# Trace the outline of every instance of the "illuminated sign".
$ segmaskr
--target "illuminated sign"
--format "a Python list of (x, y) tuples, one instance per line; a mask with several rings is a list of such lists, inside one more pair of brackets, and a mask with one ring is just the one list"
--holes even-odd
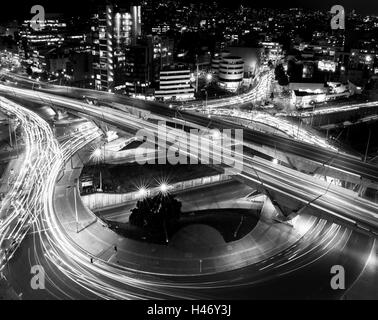
[(323, 71), (327, 71), (334, 72), (336, 71), (336, 63), (332, 61), (328, 61), (322, 60), (318, 62), (318, 69)]
[(82, 184), (82, 187), (89, 187), (93, 186), (93, 181), (84, 181), (80, 184)]

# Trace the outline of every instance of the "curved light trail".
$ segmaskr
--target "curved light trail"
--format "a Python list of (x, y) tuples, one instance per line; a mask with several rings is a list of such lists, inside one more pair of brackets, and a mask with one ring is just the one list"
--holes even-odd
[[(342, 227), (317, 219), (312, 228), (304, 233), (303, 237), (294, 245), (276, 256), (263, 259), (257, 264), (250, 266), (255, 272), (248, 280), (236, 281), (209, 278), (204, 282), (201, 277), (186, 278), (150, 275), (102, 261), (97, 259), (92, 264), (90, 255), (76, 244), (68, 237), (57, 218), (53, 204), (53, 199), (55, 184), (60, 174), (63, 164), (71, 158), (74, 153), (98, 137), (99, 133), (95, 130), (81, 133), (65, 142), (60, 149), (52, 134), (50, 129), (44, 121), (36, 120), (38, 130), (37, 139), (31, 139), (31, 145), (38, 145), (40, 150), (32, 149), (37, 157), (31, 159), (36, 172), (33, 183), (38, 182), (25, 200), (22, 196), (23, 192), (17, 191), (14, 195), (15, 201), (20, 200), (19, 211), (11, 216), (18, 217), (27, 208), (32, 208), (31, 212), (27, 214), (34, 223), (36, 233), (39, 237), (46, 258), (63, 274), (91, 294), (105, 299), (176, 298), (202, 298), (211, 297), (210, 292), (216, 289), (251, 286), (286, 274), (302, 268), (316, 261), (331, 251), (340, 249), (350, 237), (351, 232)], [(287, 182), (287, 178), (278, 179), (274, 176), (280, 169), (272, 170), (272, 166), (250, 157), (248, 166), (254, 173), (259, 165), (266, 175), (271, 175), (270, 182), (280, 184)], [(124, 115), (121, 119), (119, 114), (112, 115), (113, 111), (106, 116), (135, 128), (152, 126), (151, 123), (136, 123), (135, 119), (128, 121)], [(259, 175), (245, 175), (246, 178), (254, 180), (257, 185), (261, 183)], [(307, 181), (302, 174), (299, 179), (302, 187)], [(37, 117), (32, 112), (24, 119), (31, 122), (31, 117)], [(85, 111), (85, 106), (77, 104), (75, 109)], [(305, 192), (310, 192), (315, 181), (311, 183)], [(67, 103), (67, 99), (61, 98), (61, 103)], [(290, 188), (296, 186), (292, 180)], [(93, 106), (91, 112), (97, 112)], [(51, 143), (49, 149), (44, 146)], [(154, 126), (150, 130), (157, 130)]]
[[(239, 167), (242, 166), (245, 170), (239, 176), (256, 185), (260, 185), (262, 178), (265, 187), (280, 193), (284, 196), (304, 204), (308, 203), (319, 196), (323, 196), (315, 203), (310, 203), (313, 207), (320, 210), (336, 219), (344, 221), (351, 225), (364, 230), (370, 231), (369, 225), (372, 226), (373, 232), (376, 232), (378, 224), (376, 210), (377, 206), (369, 201), (360, 198), (346, 189), (333, 187), (331, 188), (321, 180), (294, 170), (281, 166), (275, 166), (269, 161), (252, 157), (249, 158), (244, 155), (240, 155)], [(124, 128), (136, 130), (143, 128), (147, 129), (155, 133), (157, 132), (157, 125), (142, 119), (137, 119), (121, 111), (106, 107), (100, 107), (79, 102), (69, 99), (48, 94), (40, 93), (28, 90), (0, 86), (0, 88), (16, 92), (21, 96), (37, 99), (43, 98), (77, 112), (81, 112), (87, 115), (94, 116)], [(180, 130), (178, 130), (178, 136), (180, 136)], [(229, 159), (233, 161), (236, 159)]]
[(2, 202), (0, 209), (1, 224), (0, 225), (0, 271), (3, 267), (7, 260), (11, 259), (23, 239), (29, 230), (32, 224), (43, 210), (43, 204), (40, 200), (46, 189), (45, 181), (54, 162), (60, 159), (61, 155), (59, 147), (48, 124), (37, 115), (27, 109), (4, 98), (0, 97), (0, 108), (6, 112), (15, 116), (20, 122), (22, 130), (22, 134), (25, 144), (24, 161), (19, 173), (18, 173), (14, 183)]

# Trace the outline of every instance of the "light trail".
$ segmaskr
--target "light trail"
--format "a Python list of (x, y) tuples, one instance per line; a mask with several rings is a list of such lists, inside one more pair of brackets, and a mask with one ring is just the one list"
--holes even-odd
[[(44, 249), (46, 258), (66, 276), (79, 285), (101, 298), (120, 298), (125, 299), (166, 297), (189, 298), (194, 297), (187, 293), (178, 293), (185, 289), (211, 288), (222, 286), (233, 286), (222, 281), (202, 283), (183, 283), (160, 280), (150, 280), (140, 279), (140, 275), (134, 274), (127, 270), (108, 264), (102, 263), (97, 260), (95, 264), (90, 263), (90, 256), (68, 240), (66, 235), (57, 221), (52, 203), (54, 186), (62, 166), (74, 153), (85, 145), (99, 136), (99, 132), (83, 132), (63, 143), (61, 151), (55, 141), (47, 124), (32, 113), (25, 109), (18, 107), (22, 110), (21, 117), (24, 112), (28, 114), (27, 120), (32, 124), (34, 119), (38, 120), (38, 125), (30, 127), (39, 130), (33, 135), (40, 137), (37, 141), (46, 146), (47, 142), (52, 143), (51, 150), (46, 154), (40, 144), (33, 143), (34, 139), (29, 140), (30, 149), (37, 153), (33, 166), (37, 172), (32, 177), (42, 177), (38, 181), (40, 185), (35, 185), (35, 195), (28, 201), (20, 203), (15, 214), (16, 217), (31, 205), (32, 212), (27, 212), (35, 223), (34, 227)], [(20, 198), (21, 193), (15, 193), (15, 197)], [(16, 107), (14, 103), (6, 105)], [(42, 210), (44, 216), (38, 216)], [(135, 291), (142, 291), (145, 293), (135, 293)], [(37, 170), (44, 167), (43, 171)], [(41, 134), (39, 128), (43, 128)], [(42, 197), (42, 201), (37, 197)], [(42, 153), (38, 153), (40, 149)]]
[[(270, 70), (261, 72), (257, 77), (258, 82), (249, 92), (241, 94), (240, 95), (228, 98), (217, 99), (213, 100), (213, 99), (207, 101), (207, 106), (209, 110), (215, 108), (230, 107), (234, 105), (248, 103), (255, 103), (260, 102), (267, 99), (270, 92), (272, 86), (272, 82), (274, 78), (274, 70)], [(200, 107), (204, 107), (202, 102), (188, 102), (189, 107), (181, 107), (185, 110), (192, 110)]]
[(358, 104), (350, 104), (352, 105), (334, 107), (324, 108), (312, 110), (310, 110), (298, 113), (301, 117), (310, 117), (316, 115), (325, 115), (335, 113), (353, 111), (361, 109), (376, 107), (378, 106), (378, 102), (377, 101), (373, 101), (373, 102), (362, 103)]
[[(60, 270), (73, 281), (102, 298), (127, 299), (167, 297), (186, 298), (191, 298), (191, 296), (183, 293), (179, 294), (182, 290), (199, 290), (226, 287), (250, 285), (262, 281), (261, 279), (255, 282), (249, 282), (242, 285), (237, 285), (223, 281), (219, 281), (203, 283), (182, 283), (176, 278), (175, 282), (158, 279), (146, 279), (145, 274), (138, 273), (138, 270), (116, 266), (112, 263), (108, 263), (90, 255), (70, 242), (62, 229), (55, 226), (60, 223), (56, 218), (56, 214), (52, 205), (53, 193), (51, 192), (46, 198), (46, 211), (50, 215), (46, 218), (47, 224), (51, 224), (44, 227), (54, 233), (51, 236), (52, 242), (50, 246), (55, 251), (47, 251), (47, 255), (50, 257), (51, 261), (59, 261), (61, 265)], [(301, 248), (295, 248), (296, 252), (301, 252), (300, 258), (305, 256), (304, 252), (308, 251), (306, 259), (310, 263), (315, 259), (312, 255), (315, 251), (324, 255), (332, 249), (338, 246), (344, 241), (345, 229), (331, 225), (331, 227), (326, 227), (326, 222), (322, 221), (320, 231), (326, 233), (319, 244), (319, 233), (314, 233), (312, 240), (306, 239), (306, 245)], [(286, 267), (288, 264), (297, 263), (299, 258), (294, 259), (290, 262), (281, 262), (289, 260), (288, 253), (280, 257), (281, 265), (273, 264), (263, 269), (265, 273), (277, 268)], [(49, 190), (52, 190), (56, 180), (52, 178)], [(95, 263), (90, 263), (90, 257), (95, 258)], [(282, 272), (268, 277), (278, 277)], [(70, 263), (64, 261), (69, 257)], [(294, 252), (290, 250), (290, 258)], [(143, 291), (147, 293), (141, 294), (137, 292)], [(301, 266), (296, 265), (296, 271)], [(58, 175), (59, 168), (57, 168), (56, 175)], [(147, 123), (143, 125), (146, 127)]]
[(254, 123), (261, 124), (267, 126), (288, 136), (296, 140), (319, 146), (336, 152), (340, 150), (330, 144), (321, 136), (307, 130), (298, 124), (296, 125), (289, 121), (278, 117), (273, 116), (267, 113), (259, 112), (245, 112), (237, 110), (224, 109), (220, 108), (212, 111), (211, 114), (217, 116), (224, 116), (234, 118), (236, 121), (238, 118), (248, 120)]
[[(283, 273), (289, 271), (286, 269), (272, 274), (272, 268), (276, 263), (264, 269), (264, 274), (260, 276), (258, 280), (235, 284), (225, 280), (203, 282), (172, 280), (145, 274), (102, 261), (95, 257), (95, 263), (90, 262), (90, 255), (70, 240), (58, 221), (53, 205), (54, 190), (56, 181), (61, 171), (62, 165), (78, 150), (97, 137), (99, 133), (91, 135), (83, 133), (63, 144), (60, 152), (62, 156), (54, 162), (50, 169), (50, 173), (46, 178), (44, 182), (46, 186), (42, 195), (43, 203), (43, 219), (36, 220), (37, 230), (43, 230), (47, 232), (40, 232), (41, 242), (44, 248), (46, 258), (67, 277), (85, 289), (101, 298), (112, 299), (165, 298), (169, 297), (180, 298), (186, 298), (201, 297), (200, 293), (193, 294), (191, 290), (199, 290), (249, 285), (263, 281), (270, 277), (278, 277)], [(329, 237), (319, 246), (318, 241), (323, 232), (330, 230), (326, 226), (317, 232), (311, 241), (307, 239), (302, 250), (310, 250), (311, 256), (307, 258), (310, 263), (314, 258), (314, 252), (310, 247), (317, 245), (317, 253), (332, 247), (337, 247), (343, 237), (337, 234), (341, 228), (333, 228), (329, 233), (335, 236)], [(252, 172), (260, 170), (261, 175), (261, 161), (266, 168), (265, 174), (271, 174), (274, 178), (263, 183), (268, 188), (270, 183), (274, 182), (275, 176), (282, 168), (278, 168), (272, 171), (271, 163), (264, 163), (264, 161), (251, 158), (245, 160), (249, 161), (248, 167), (253, 170), (244, 176), (257, 184), (261, 184), (261, 178)], [(144, 122), (140, 119), (128, 118), (124, 115), (109, 109), (105, 116), (125, 126), (126, 125), (136, 129), (141, 128), (147, 128), (156, 133), (156, 126), (148, 122)], [(84, 104), (77, 103), (70, 107), (82, 112), (88, 112), (88, 107)], [(298, 250), (298, 247), (282, 255), (278, 260), (282, 262), (294, 255), (293, 250)], [(277, 181), (276, 186), (288, 181), (287, 177), (283, 177)], [(104, 110), (98, 110), (92, 106), (90, 112), (103, 114)], [(300, 185), (303, 186), (303, 181), (309, 183), (304, 174)], [(63, 103), (68, 104), (67, 99), (58, 99)], [(293, 187), (295, 192), (295, 181), (293, 181)], [(310, 185), (307, 192), (312, 191)], [(288, 268), (285, 263), (282, 267)], [(294, 180), (298, 178), (294, 175)]]
[[(262, 159), (254, 158), (249, 159), (244, 155), (240, 155), (239, 165), (244, 166), (245, 170), (240, 176), (245, 179), (256, 185), (261, 184), (260, 178), (264, 178), (264, 186), (269, 189), (295, 201), (305, 204), (323, 194), (325, 195), (315, 203), (311, 203), (311, 206), (322, 211), (333, 218), (342, 219), (348, 223), (360, 228), (366, 230), (365, 224), (373, 226), (376, 230), (378, 222), (376, 213), (377, 211), (377, 206), (369, 201), (359, 198), (354, 194), (345, 189), (333, 187), (329, 190), (328, 185), (316, 178), (282, 166), (272, 166), (271, 162)], [(72, 110), (84, 113), (88, 115), (95, 116), (124, 128), (133, 129), (137, 131), (140, 129), (149, 129), (154, 135), (157, 131), (156, 125), (145, 120), (126, 115), (124, 112), (103, 106), (99, 107), (78, 102), (70, 99), (28, 90), (0, 86), (1, 88), (15, 92), (19, 95), (38, 99), (43, 98)], [(340, 206), (335, 206), (336, 202)]]
[(44, 182), (55, 160), (61, 157), (59, 148), (47, 123), (34, 113), (23, 107), (4, 98), (0, 97), (0, 108), (4, 111), (15, 116), (21, 123), (22, 133), (25, 143), (24, 161), (14, 183), (2, 202), (0, 209), (1, 224), (0, 225), (0, 271), (7, 261), (11, 259), (33, 223), (42, 211), (43, 204), (40, 199), (45, 190), (45, 186)]

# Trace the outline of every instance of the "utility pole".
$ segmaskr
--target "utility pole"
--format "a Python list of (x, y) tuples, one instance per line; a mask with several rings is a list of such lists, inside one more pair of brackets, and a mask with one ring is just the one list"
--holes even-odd
[(311, 126), (313, 126), (313, 122), (315, 109), (316, 104), (314, 103), (312, 111), (311, 120)]
[(206, 98), (205, 103), (205, 107), (208, 112), (209, 115), (210, 113), (210, 109), (208, 109), (208, 93), (206, 89), (205, 92)]
[(367, 162), (367, 160), (369, 148), (371, 136), (371, 129), (369, 126), (369, 133), (367, 145), (365, 155), (364, 162)]
[(102, 193), (102, 173), (100, 168), (100, 190)]
[(297, 135), (297, 139), (299, 139), (299, 134), (300, 128), (302, 125), (302, 120), (303, 119), (299, 118), (298, 126)]
[(12, 125), (11, 120), (12, 119), (8, 118), (8, 122), (9, 134), (10, 142), (10, 146), (13, 147), (12, 136)]
[(199, 68), (198, 59), (198, 55), (196, 55), (196, 93), (198, 93), (198, 89), (199, 77)]
[(18, 149), (17, 134), (17, 130), (16, 132), (17, 128), (15, 128), (14, 137), (15, 135), (15, 144), (17, 156), (18, 159), (19, 153)]
[(74, 205), (75, 209), (76, 225), (76, 230), (78, 234), (79, 231), (79, 221), (78, 217), (77, 202), (76, 190), (77, 184), (77, 179), (75, 179), (74, 186), (73, 185), (74, 191)]

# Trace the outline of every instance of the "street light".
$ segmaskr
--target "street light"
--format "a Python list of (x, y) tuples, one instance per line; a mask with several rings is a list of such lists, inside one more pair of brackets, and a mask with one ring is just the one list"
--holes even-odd
[[(205, 104), (206, 102), (205, 108), (208, 109), (208, 94), (207, 90), (205, 90), (206, 100), (206, 101)], [(210, 114), (210, 110), (208, 110), (209, 115)]]
[(167, 193), (168, 189), (168, 185), (166, 183), (162, 183), (160, 186), (160, 191), (163, 193)]
[(215, 140), (216, 138), (216, 140), (221, 138), (221, 134), (220, 131), (215, 129), (216, 130), (213, 130), (211, 135)]
[(148, 191), (145, 187), (141, 187), (138, 191), (138, 197), (141, 198), (145, 198), (147, 196), (148, 192)]
[(93, 161), (98, 162), (101, 160), (102, 156), (102, 152), (100, 147), (98, 147), (94, 149), (91, 154), (90, 157)]
[(77, 196), (76, 192), (78, 184), (78, 179), (75, 179), (73, 188), (74, 192), (74, 205), (75, 211), (76, 227), (76, 231), (78, 234), (79, 230), (79, 221), (77, 205)]
[[(89, 158), (97, 164), (99, 164), (101, 162), (102, 158), (102, 151), (100, 146), (99, 146), (94, 149), (93, 150)], [(102, 176), (101, 167), (100, 170), (100, 184), (99, 191), (103, 192), (102, 191)]]

